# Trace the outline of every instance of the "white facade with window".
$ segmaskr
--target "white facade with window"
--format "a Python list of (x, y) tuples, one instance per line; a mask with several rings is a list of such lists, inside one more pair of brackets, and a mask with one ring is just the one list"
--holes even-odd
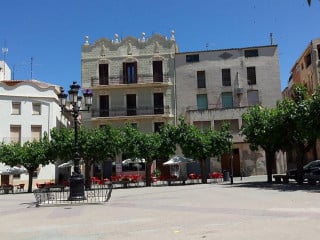
[[(175, 57), (177, 108), (177, 116), (183, 115), (190, 124), (193, 124), (203, 129), (209, 125), (212, 129), (220, 129), (224, 121), (230, 123), (230, 129), (233, 134), (233, 148), (239, 159), (238, 167), (238, 172), (243, 171), (250, 171), (250, 174), (261, 174), (266, 173), (264, 152), (251, 152), (248, 145), (239, 134), (242, 123), (241, 115), (247, 110), (249, 106), (258, 105), (266, 107), (274, 107), (277, 101), (281, 99), (281, 93), (278, 48), (276, 45), (265, 46), (231, 49), (177, 53)], [(223, 170), (223, 158), (222, 163), (212, 162), (213, 170)], [(282, 162), (276, 171), (283, 171)]]
[[(35, 80), (27, 80), (25, 81), (15, 80), (13, 81), (0, 81), (0, 107), (1, 111), (0, 116), (1, 121), (0, 128), (0, 141), (5, 143), (18, 142), (22, 144), (27, 141), (42, 138), (45, 132), (49, 133), (52, 128), (60, 126), (58, 125), (66, 126), (67, 120), (61, 113), (57, 96), (60, 87)], [(56, 177), (56, 169), (55, 165), (52, 164), (40, 167), (35, 180), (33, 183), (54, 180)], [(10, 182), (14, 181), (16, 183), (27, 183), (28, 178), (28, 174), (21, 174), (19, 178), (14, 178), (10, 175)], [(4, 168), (4, 164), (0, 162), (0, 169)]]
[(0, 59), (0, 81), (7, 80), (11, 80), (11, 70), (5, 61), (1, 61)]

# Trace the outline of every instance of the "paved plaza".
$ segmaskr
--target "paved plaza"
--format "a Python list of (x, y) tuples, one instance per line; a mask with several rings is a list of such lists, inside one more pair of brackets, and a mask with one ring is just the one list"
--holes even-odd
[(280, 240), (285, 239), (296, 240), (318, 239), (320, 232), (320, 186), (298, 185), (294, 183), (286, 184), (265, 184), (266, 176), (244, 178), (242, 181), (235, 177), (235, 184), (221, 183), (131, 188), (125, 189), (115, 189), (109, 202), (101, 205), (92, 205), (53, 207), (35, 207), (33, 194), (12, 194), (0, 195), (0, 240), (7, 240), (113, 240), (148, 240), (180, 240), (213, 239), (226, 240), (230, 239), (239, 240), (258, 240), (268, 239)]

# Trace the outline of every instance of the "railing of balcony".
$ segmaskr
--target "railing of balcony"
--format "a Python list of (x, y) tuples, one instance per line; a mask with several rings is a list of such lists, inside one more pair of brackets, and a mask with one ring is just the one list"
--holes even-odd
[(167, 83), (171, 82), (171, 78), (167, 75), (163, 75), (163, 81), (154, 81), (154, 80), (153, 76), (145, 76), (139, 75), (138, 78), (137, 83), (124, 83), (124, 81), (122, 77), (109, 77), (108, 82), (105, 81), (106, 84), (100, 84), (99, 82), (99, 78), (97, 77), (93, 77), (91, 78), (91, 82), (93, 87), (97, 86), (114, 85), (118, 85), (127, 84), (125, 85), (132, 84), (148, 84), (163, 83), (167, 84)]
[(166, 114), (166, 115), (170, 113), (170, 109), (169, 106), (165, 106), (161, 107), (147, 107), (127, 108), (120, 108), (100, 109), (92, 109), (92, 117), (113, 117), (128, 116), (149, 115), (157, 115)]

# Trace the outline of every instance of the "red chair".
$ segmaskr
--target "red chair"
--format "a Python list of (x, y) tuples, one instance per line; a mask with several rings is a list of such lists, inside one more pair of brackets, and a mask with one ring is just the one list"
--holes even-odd
[(210, 178), (214, 180), (214, 182), (222, 182), (223, 178), (223, 174), (220, 172), (214, 172), (210, 174)]

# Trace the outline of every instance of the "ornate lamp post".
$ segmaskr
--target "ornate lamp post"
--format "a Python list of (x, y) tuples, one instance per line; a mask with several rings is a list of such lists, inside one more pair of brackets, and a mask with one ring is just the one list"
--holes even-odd
[(227, 140), (229, 144), (229, 150), (230, 148), (229, 156), (230, 172), (230, 183), (233, 184), (233, 161), (232, 146), (232, 141), (233, 137), (230, 133), (227, 137)]
[(69, 95), (69, 100), (71, 107), (70, 109), (66, 109), (67, 98), (67, 94), (64, 93), (63, 87), (58, 95), (60, 103), (61, 111), (64, 112), (69, 112), (72, 114), (74, 121), (74, 171), (70, 178), (70, 194), (69, 199), (70, 201), (77, 200), (81, 200), (85, 199), (84, 190), (84, 178), (80, 171), (80, 167), (79, 164), (80, 160), (78, 140), (78, 117), (80, 111), (89, 111), (90, 107), (92, 104), (92, 95), (91, 91), (87, 90), (83, 92), (84, 102), (87, 109), (82, 110), (81, 108), (82, 98), (83, 97), (79, 96), (80, 84), (79, 86), (76, 81), (70, 86), (70, 90), (68, 91)]

